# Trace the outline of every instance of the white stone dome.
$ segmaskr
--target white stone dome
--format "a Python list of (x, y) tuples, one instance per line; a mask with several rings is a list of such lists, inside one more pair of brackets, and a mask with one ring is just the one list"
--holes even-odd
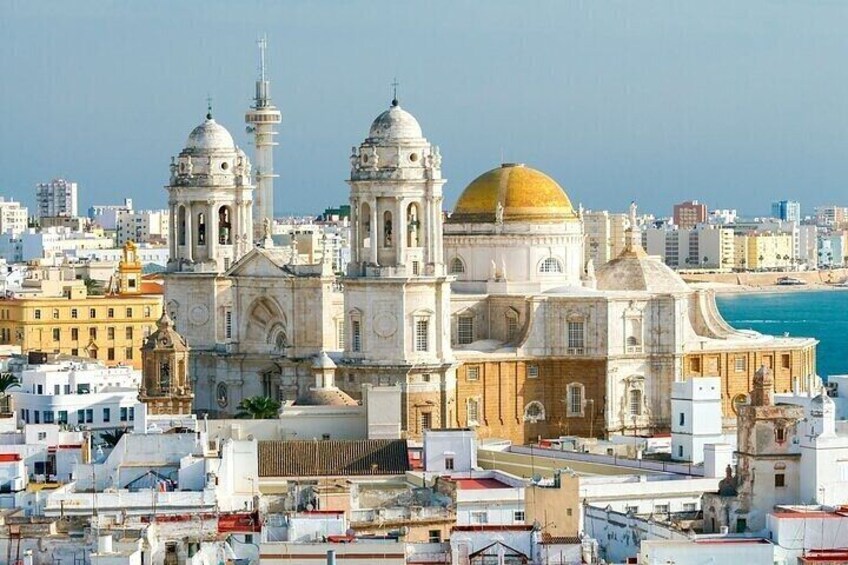
[(423, 138), (421, 127), (414, 116), (400, 107), (397, 100), (393, 100), (390, 108), (379, 115), (372, 123), (369, 134), (369, 138), (382, 140), (393, 139), (408, 139)]
[(186, 149), (205, 150), (235, 150), (235, 144), (231, 135), (228, 130), (216, 122), (211, 116), (211, 114), (207, 114), (206, 120), (201, 124), (192, 130), (186, 142)]

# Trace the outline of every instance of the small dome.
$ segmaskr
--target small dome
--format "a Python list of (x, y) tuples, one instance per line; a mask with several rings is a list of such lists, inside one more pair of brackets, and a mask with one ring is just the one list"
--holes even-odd
[(423, 138), (422, 130), (418, 122), (414, 116), (400, 107), (395, 99), (390, 108), (379, 115), (372, 123), (369, 134), (369, 138), (378, 140), (413, 139)]
[(315, 369), (335, 369), (337, 366), (325, 351), (321, 351), (321, 353), (315, 356), (313, 359), (312, 367)]
[(207, 114), (207, 119), (193, 130), (190, 134), (186, 143), (186, 149), (207, 150), (235, 150), (235, 143), (229, 131), (212, 119), (211, 114)]
[(667, 293), (690, 292), (691, 288), (679, 275), (666, 265), (657, 257), (648, 256), (640, 247), (635, 251), (625, 251), (615, 259), (606, 263), (596, 270), (596, 289), (601, 290), (624, 291), (645, 291), (659, 293)]
[(826, 387), (823, 386), (819, 394), (811, 400), (811, 411), (820, 413), (827, 407), (833, 410), (835, 406), (835, 403), (829, 395)]
[(500, 206), (504, 222), (519, 222), (548, 223), (579, 220), (569, 198), (560, 185), (550, 177), (539, 171), (521, 164), (506, 163), (479, 176), (468, 185), (460, 196), (448, 221), (452, 223), (491, 223), (497, 221), (498, 211)]
[(342, 390), (335, 388), (310, 388), (307, 392), (297, 398), (293, 404), (295, 406), (358, 406), (358, 402), (352, 398)]

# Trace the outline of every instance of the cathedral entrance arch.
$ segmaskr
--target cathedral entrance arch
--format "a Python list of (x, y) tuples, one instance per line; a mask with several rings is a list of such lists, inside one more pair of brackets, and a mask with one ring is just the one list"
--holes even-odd
[(285, 355), (285, 349), (289, 346), (287, 322), (286, 316), (277, 302), (271, 298), (264, 296), (255, 300), (248, 310), (244, 334), (249, 342), (257, 345), (262, 344), (267, 352), (281, 355)]

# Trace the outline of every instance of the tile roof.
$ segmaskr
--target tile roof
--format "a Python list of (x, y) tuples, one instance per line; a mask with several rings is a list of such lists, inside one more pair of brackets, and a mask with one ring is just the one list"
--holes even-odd
[(259, 477), (287, 477), (387, 475), (403, 474), (410, 469), (407, 440), (324, 440), (320, 441), (298, 440), (259, 441)]

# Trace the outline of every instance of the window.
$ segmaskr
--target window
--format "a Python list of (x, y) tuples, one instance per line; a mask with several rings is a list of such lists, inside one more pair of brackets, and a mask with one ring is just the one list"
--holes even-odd
[(107, 317), (110, 318), (114, 318), (114, 308), (108, 308), (107, 313)]
[(111, 415), (111, 411), (110, 408), (103, 408), (102, 411), (103, 418), (103, 422), (106, 423), (110, 422)]
[(693, 512), (697, 511), (697, 504), (695, 503), (684, 503), (682, 506), (682, 510), (685, 512)]
[(79, 409), (81, 410), (77, 410), (77, 424), (81, 424), (85, 423), (85, 410), (83, 409)]
[(699, 357), (695, 357), (690, 359), (690, 371), (694, 373), (700, 373), (701, 369), (701, 360)]
[(127, 347), (125, 350), (125, 359), (128, 360), (132, 360), (134, 357), (134, 351), (132, 347)]
[(474, 399), (468, 399), (467, 404), (467, 415), (468, 425), (475, 424), (479, 424), (479, 405), (478, 400)]
[(41, 318), (41, 311), (40, 309), (36, 309), (34, 312), (34, 317), (36, 320), (40, 320)]
[(415, 323), (416, 324), (415, 345), (415, 350), (419, 352), (425, 352), (429, 350), (429, 319), (417, 319)]
[(629, 394), (630, 406), (630, 416), (637, 416), (641, 415), (642, 411), (642, 390), (631, 390)]
[(507, 329), (507, 340), (509, 341), (513, 340), (517, 337), (518, 331), (518, 318), (513, 315), (508, 315), (506, 319)]
[(91, 339), (96, 339), (97, 337), (97, 328), (93, 327), (91, 328), (89, 328), (89, 335)]
[(428, 543), (441, 543), (442, 539), (440, 530), (429, 530), (428, 535)]
[(777, 488), (781, 488), (786, 486), (785, 481), (785, 474), (781, 473), (777, 473), (774, 477), (774, 486)]
[(746, 369), (746, 358), (743, 356), (737, 356), (734, 361), (735, 368), (735, 372), (744, 372)]
[(667, 514), (669, 511), (669, 505), (667, 504), (658, 504), (654, 506), (654, 513), (657, 514)]
[(680, 414), (679, 412), (679, 425), (681, 426), (685, 425), (685, 413), (681, 412)]
[(133, 327), (130, 326), (125, 328), (125, 339), (130, 340), (132, 340), (134, 332)]
[(133, 316), (133, 310), (131, 307), (127, 307), (129, 308), (126, 308), (126, 317), (128, 318), (132, 318)]
[[(38, 432), (37, 439), (39, 441), (41, 441), (46, 440), (47, 436), (47, 433), (45, 432)], [(36, 466), (37, 466), (39, 462), (36, 462)]]
[(64, 387), (64, 393), (65, 395), (72, 393), (70, 392), (71, 388), (69, 384), (65, 384)]
[(474, 319), (470, 316), (463, 316), (458, 318), (457, 331), (457, 340), (459, 345), (464, 345), (471, 344), (474, 340)]
[(445, 464), (445, 469), (450, 471), (454, 470), (454, 458), (452, 457), (445, 457), (445, 461), (444, 466)]
[(781, 367), (785, 369), (789, 369), (791, 366), (791, 359), (789, 354), (782, 354), (781, 357)]
[(466, 369), (466, 381), (475, 381), (479, 380), (479, 366), (468, 366)]
[(76, 394), (86, 394), (90, 393), (90, 384), (88, 383), (78, 383), (77, 386), (76, 390)]
[(352, 351), (357, 352), (361, 351), (361, 326), (359, 320), (352, 320), (351, 326), (352, 328), (352, 336), (351, 347)]
[(523, 511), (514, 511), (514, 522), (524, 522), (525, 520), (525, 512)]
[(134, 407), (130, 407), (129, 410), (129, 421), (134, 421)]
[(95, 319), (96, 317), (96, 309), (94, 308), (90, 308), (89, 311), (89, 315), (90, 319)]
[(528, 365), (527, 370), (527, 377), (532, 379), (537, 378), (538, 378), (539, 374), (539, 369), (538, 365), (533, 364), (535, 365)]
[(229, 309), (225, 311), (224, 322), (224, 335), (226, 339), (232, 339), (232, 311)]
[(684, 449), (682, 445), (679, 445), (678, 448), (678, 457), (683, 457), (683, 451)]
[(638, 505), (626, 505), (625, 508), (625, 513), (629, 513), (638, 514), (639, 510), (639, 509)]
[(60, 410), (62, 411), (58, 411), (58, 418), (57, 423), (61, 425), (67, 425), (68, 423), (68, 412), (65, 410)]
[(573, 384), (568, 386), (568, 416), (583, 416), (583, 399), (584, 387), (580, 384)]
[(564, 271), (562, 263), (557, 259), (552, 257), (548, 257), (541, 262), (539, 268), (539, 272), (544, 274), (551, 273), (563, 273)]
[(745, 518), (737, 518), (736, 524), (737, 528), (736, 529), (737, 533), (744, 533), (747, 529), (747, 519)]
[(79, 332), (78, 328), (71, 328), (71, 339), (76, 342), (79, 338)]
[(38, 384), (36, 388), (36, 392), (38, 395), (42, 395), (43, 393), (43, 385), (39, 384)]
[(429, 373), (425, 373), (421, 375), (421, 380), (422, 382), (429, 383), (431, 380), (431, 374)]
[(465, 266), (461, 259), (456, 257), (451, 260), (450, 267), (450, 274), (460, 274), (465, 272)]
[(53, 328), (52, 331), (52, 337), (53, 341), (59, 341), (61, 332), (59, 328)]
[(71, 318), (74, 319), (78, 319), (78, 309), (76, 308), (72, 308), (71, 311)]
[(488, 524), (488, 515), (487, 511), (472, 511), (470, 514), (470, 522), (473, 524)]
[(93, 409), (86, 409), (85, 412), (86, 419), (86, 423), (93, 423)]
[(53, 319), (58, 319), (60, 318), (60, 314), (59, 309), (54, 308), (52, 312), (52, 315)]
[(128, 418), (128, 411), (127, 407), (121, 407), (119, 411), (119, 418), (121, 422), (126, 422)]
[(571, 517), (572, 515), (572, 508), (567, 508), (566, 512), (567, 516)]
[(322, 439), (323, 441), (327, 441), (331, 439), (331, 435), (327, 433), (323, 433), (325, 434), (322, 434)]
[(642, 322), (640, 318), (636, 317), (631, 317), (626, 320), (626, 353), (641, 353), (642, 349), (641, 345), (642, 339)]
[(34, 422), (35, 424), (39, 424), (40, 422), (40, 412), (36, 410), (34, 410), (33, 413)]
[(431, 429), (432, 425), (432, 412), (422, 412), (420, 416), (420, 430), (422, 431)]
[(112, 361), (116, 360), (115, 359), (115, 348), (110, 346), (107, 350), (107, 360)]
[(415, 275), (419, 275), (420, 273), (420, 262), (418, 261), (412, 261), (412, 274)]
[(78, 348), (74, 348), (72, 349), (71, 350), (71, 355), (74, 356), (79, 356), (79, 350)]
[(52, 411), (44, 411), (43, 414), (43, 422), (46, 424), (53, 424), (54, 422), (54, 412)]
[(574, 355), (584, 354), (584, 321), (573, 321), (568, 323), (568, 353)]
[(149, 306), (145, 306), (144, 309), (144, 317), (146, 318), (150, 318), (151, 316), (151, 309)]
[(539, 401), (532, 401), (525, 408), (523, 420), (532, 423), (534, 423), (545, 420), (545, 414), (544, 407)]
[(61, 385), (56, 384), (55, 386), (54, 384), (54, 395), (58, 395), (61, 394)]
[(112, 340), (116, 339), (115, 338), (115, 328), (113, 327), (108, 327), (107, 330), (107, 339)]
[(776, 440), (779, 444), (785, 442), (786, 438), (786, 428), (780, 427), (779, 427), (775, 429)]

